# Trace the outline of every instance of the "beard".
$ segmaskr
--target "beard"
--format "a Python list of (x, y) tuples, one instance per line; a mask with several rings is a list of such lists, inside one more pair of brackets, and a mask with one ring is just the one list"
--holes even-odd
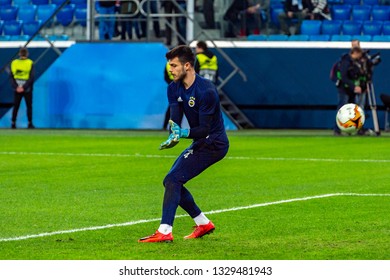
[(181, 72), (175, 77), (174, 82), (182, 82), (186, 76), (187, 73), (186, 72), (184, 68), (185, 67), (182, 67)]

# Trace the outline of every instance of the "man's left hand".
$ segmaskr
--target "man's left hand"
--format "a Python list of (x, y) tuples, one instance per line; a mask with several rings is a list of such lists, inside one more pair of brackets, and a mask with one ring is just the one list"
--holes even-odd
[(184, 129), (180, 128), (180, 126), (171, 120), (170, 119), (169, 124), (170, 124), (172, 133), (180, 139), (181, 138), (187, 138), (189, 135), (189, 129)]
[(175, 146), (179, 143), (179, 137), (171, 133), (168, 138), (167, 140), (160, 144), (160, 145), (159, 149), (161, 150), (171, 148)]

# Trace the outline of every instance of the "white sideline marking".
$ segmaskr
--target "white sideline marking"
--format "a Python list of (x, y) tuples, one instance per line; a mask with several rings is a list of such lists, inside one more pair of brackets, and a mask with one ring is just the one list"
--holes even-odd
[[(263, 203), (246, 206), (236, 207), (205, 212), (205, 214), (214, 214), (235, 211), (243, 210), (274, 205), (294, 202), (301, 201), (305, 201), (314, 199), (318, 199), (330, 197), (341, 196), (381, 197), (386, 196), (390, 197), (390, 194), (370, 194), (348, 193), (334, 193), (332, 194), (326, 194), (314, 196), (310, 196), (301, 198), (296, 198), (284, 200)], [(50, 232), (8, 238), (1, 238), (0, 242), (15, 241), (51, 236), (63, 234), (73, 233), (85, 231), (92, 231), (111, 228), (116, 227), (121, 227), (128, 226), (145, 223), (160, 221), (161, 218), (154, 218), (150, 219), (146, 219), (115, 224), (110, 224), (99, 226), (82, 228), (66, 230)], [(174, 218), (188, 217), (187, 213), (182, 215), (178, 215)]]
[[(116, 154), (94, 153), (62, 153), (40, 152), (17, 152), (11, 151), (7, 152), (3, 151), (4, 152), (0, 152), (0, 155), (28, 155), (51, 156), (67, 156), (74, 157), (72, 156), (91, 157), (121, 157), (128, 158), (132, 157), (155, 158), (176, 158), (176, 155), (146, 155), (135, 153), (137, 154)], [(278, 161), (301, 161), (324, 162), (346, 162), (369, 163), (390, 163), (390, 159), (346, 159), (324, 158), (295, 158), (273, 157), (257, 157), (235, 156), (227, 156), (226, 159), (235, 160), (255, 160)]]

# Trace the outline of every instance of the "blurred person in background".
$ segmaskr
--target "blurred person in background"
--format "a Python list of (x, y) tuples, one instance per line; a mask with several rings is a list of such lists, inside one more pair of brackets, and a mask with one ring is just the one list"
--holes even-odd
[(34, 75), (34, 64), (32, 60), (28, 58), (29, 54), (27, 48), (21, 48), (19, 51), (19, 58), (12, 61), (11, 64), (11, 73), (10, 71), (11, 84), (14, 89), (14, 106), (12, 114), (12, 121), (11, 128), (16, 129), (16, 121), (18, 112), (22, 98), (24, 98), (27, 108), (28, 128), (31, 129), (35, 128), (32, 121), (32, 106)]
[(228, 22), (228, 27), (226, 32), (225, 37), (230, 37), (245, 36), (249, 34), (260, 34), (260, 32), (262, 21), (266, 21), (266, 15), (269, 8), (270, 0), (234, 0), (225, 13), (224, 20)]

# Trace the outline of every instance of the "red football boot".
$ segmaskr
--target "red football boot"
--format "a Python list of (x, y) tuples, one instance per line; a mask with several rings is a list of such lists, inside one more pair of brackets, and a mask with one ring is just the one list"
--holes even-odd
[(215, 228), (214, 224), (210, 221), (209, 223), (205, 225), (201, 225), (195, 226), (195, 230), (189, 235), (184, 237), (184, 239), (188, 239), (199, 238), (207, 234), (211, 234), (215, 229)]
[(166, 234), (161, 233), (158, 231), (157, 230), (154, 234), (146, 237), (144, 237), (138, 240), (138, 242), (142, 243), (159, 242), (171, 242), (173, 241), (173, 237), (172, 233)]

